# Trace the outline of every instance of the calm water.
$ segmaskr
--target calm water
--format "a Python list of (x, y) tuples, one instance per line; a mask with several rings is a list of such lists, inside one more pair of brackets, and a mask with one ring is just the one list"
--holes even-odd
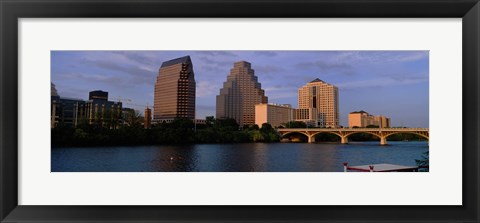
[(223, 172), (231, 171), (238, 172), (250, 171), (269, 172), (332, 172), (343, 171), (343, 162), (349, 162), (349, 165), (361, 165), (379, 163), (386, 163), (406, 165), (415, 165), (415, 159), (420, 159), (423, 152), (428, 151), (428, 142), (389, 142), (389, 146), (380, 146), (378, 142), (352, 142), (348, 145), (320, 143), (276, 143), (268, 144), (260, 143), (238, 144), (207, 144), (184, 146), (173, 146), (169, 145), (153, 146), (111, 147), (76, 148), (52, 148), (52, 162), (51, 167), (53, 172), (159, 172), (170, 171), (177, 172), (190, 171)]

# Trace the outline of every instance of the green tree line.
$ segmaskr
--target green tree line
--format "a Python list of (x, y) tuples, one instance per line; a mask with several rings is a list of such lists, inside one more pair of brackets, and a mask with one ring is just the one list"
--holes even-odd
[(234, 119), (216, 119), (213, 117), (206, 117), (206, 124), (199, 124), (195, 125), (192, 120), (186, 119), (176, 119), (169, 123), (159, 123), (153, 126), (149, 129), (144, 129), (140, 122), (136, 121), (129, 122), (128, 125), (114, 125), (97, 123), (89, 124), (82, 122), (76, 127), (64, 126), (58, 126), (52, 129), (51, 139), (53, 147), (71, 146), (112, 146), (135, 145), (176, 144), (211, 143), (236, 143), (259, 142), (276, 142), (280, 141), (280, 136), (274, 128), (269, 124), (265, 122), (260, 128), (258, 125), (244, 126), (240, 127)]

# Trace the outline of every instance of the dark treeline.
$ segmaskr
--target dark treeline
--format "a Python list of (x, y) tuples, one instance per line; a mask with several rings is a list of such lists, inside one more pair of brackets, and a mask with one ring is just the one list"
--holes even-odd
[[(279, 142), (281, 137), (275, 129), (269, 124), (265, 122), (260, 128), (258, 125), (244, 126), (240, 127), (234, 119), (216, 119), (211, 116), (206, 118), (206, 123), (195, 125), (192, 120), (186, 119), (177, 119), (170, 123), (161, 123), (154, 125), (149, 129), (144, 129), (140, 121), (130, 121), (128, 125), (112, 125), (109, 123), (94, 122), (93, 124), (86, 124), (86, 122), (82, 122), (76, 128), (69, 126), (58, 126), (52, 129), (52, 147), (79, 146), (85, 147), (90, 146), (119, 146), (142, 145), (171, 144), (216, 143), (237, 143), (260, 142)], [(392, 141), (419, 141), (426, 140), (421, 137), (414, 134), (406, 134), (400, 133), (388, 137), (387, 140)], [(349, 136), (349, 141), (379, 141), (378, 137), (367, 133), (358, 133)], [(334, 134), (324, 133), (316, 135), (315, 142), (339, 142), (341, 138)], [(287, 128), (304, 128), (307, 126), (302, 122), (291, 122), (285, 124)], [(305, 142), (307, 138), (300, 134), (296, 135)]]
[(106, 127), (99, 124), (83, 124), (76, 127), (60, 126), (52, 129), (52, 147), (75, 146), (117, 146), (140, 145), (171, 144), (213, 143), (236, 143), (259, 142), (276, 142), (280, 141), (280, 135), (274, 130), (270, 124), (265, 123), (260, 127), (256, 125), (240, 127), (234, 119), (216, 119), (212, 117), (206, 117), (206, 124), (199, 124), (195, 125), (192, 120), (186, 119), (177, 119), (169, 123), (161, 123), (154, 125), (149, 129), (144, 129), (140, 123), (135, 123), (131, 125), (120, 126), (117, 128)]

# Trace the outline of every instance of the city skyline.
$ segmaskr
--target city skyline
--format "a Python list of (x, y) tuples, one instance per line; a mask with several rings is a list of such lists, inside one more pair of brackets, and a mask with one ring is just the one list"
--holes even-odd
[(110, 92), (113, 101), (117, 98), (127, 98), (132, 100), (132, 106), (125, 102), (123, 107), (131, 107), (143, 112), (145, 105), (153, 106), (154, 81), (163, 62), (188, 55), (192, 58), (197, 88), (196, 93), (196, 104), (197, 118), (205, 118), (205, 116), (215, 116), (215, 99), (234, 62), (244, 60), (250, 62), (270, 103), (287, 104), (297, 107), (298, 89), (307, 83), (318, 78), (339, 87), (340, 125), (348, 126), (348, 113), (358, 110), (365, 110), (375, 114), (389, 116), (392, 120), (392, 126), (428, 127), (428, 51), (52, 51), (51, 56), (52, 80), (60, 96), (65, 97), (85, 98), (89, 91), (99, 89)]

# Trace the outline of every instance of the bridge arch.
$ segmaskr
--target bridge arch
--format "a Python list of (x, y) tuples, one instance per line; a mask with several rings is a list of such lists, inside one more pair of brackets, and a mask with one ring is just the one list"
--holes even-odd
[(348, 137), (355, 134), (361, 133), (365, 133), (376, 136), (376, 137), (381, 138), (383, 137), (379, 134), (374, 133), (369, 131), (359, 131), (357, 132), (350, 132), (345, 134), (345, 135), (343, 136)]
[(425, 139), (429, 141), (429, 133), (428, 128), (335, 128), (331, 129), (319, 128), (314, 128), (310, 129), (306, 128), (291, 128), (289, 129), (279, 129), (277, 130), (281, 135), (282, 138), (287, 137), (292, 134), (298, 134), (304, 137), (308, 137), (308, 143), (315, 142), (315, 136), (322, 133), (332, 134), (340, 137), (342, 144), (348, 143), (348, 138), (356, 134), (361, 133), (375, 137), (380, 139), (380, 145), (387, 145), (387, 137), (397, 134), (403, 133), (416, 135)]
[(317, 132), (313, 134), (310, 136), (315, 137), (316, 135), (328, 133), (329, 134), (333, 134), (339, 136), (341, 139), (343, 136), (337, 132)]
[(285, 137), (290, 134), (297, 133), (301, 134), (307, 137), (309, 137), (311, 136), (306, 133), (307, 132), (300, 131), (288, 131), (290, 132), (281, 133), (281, 136), (282, 138)]
[(407, 132), (395, 132), (389, 133), (385, 135), (386, 138), (392, 135), (401, 134), (405, 133), (412, 134), (425, 138), (427, 140), (429, 140), (429, 136), (421, 134), (417, 132), (412, 132), (414, 131), (410, 132), (409, 131)]

